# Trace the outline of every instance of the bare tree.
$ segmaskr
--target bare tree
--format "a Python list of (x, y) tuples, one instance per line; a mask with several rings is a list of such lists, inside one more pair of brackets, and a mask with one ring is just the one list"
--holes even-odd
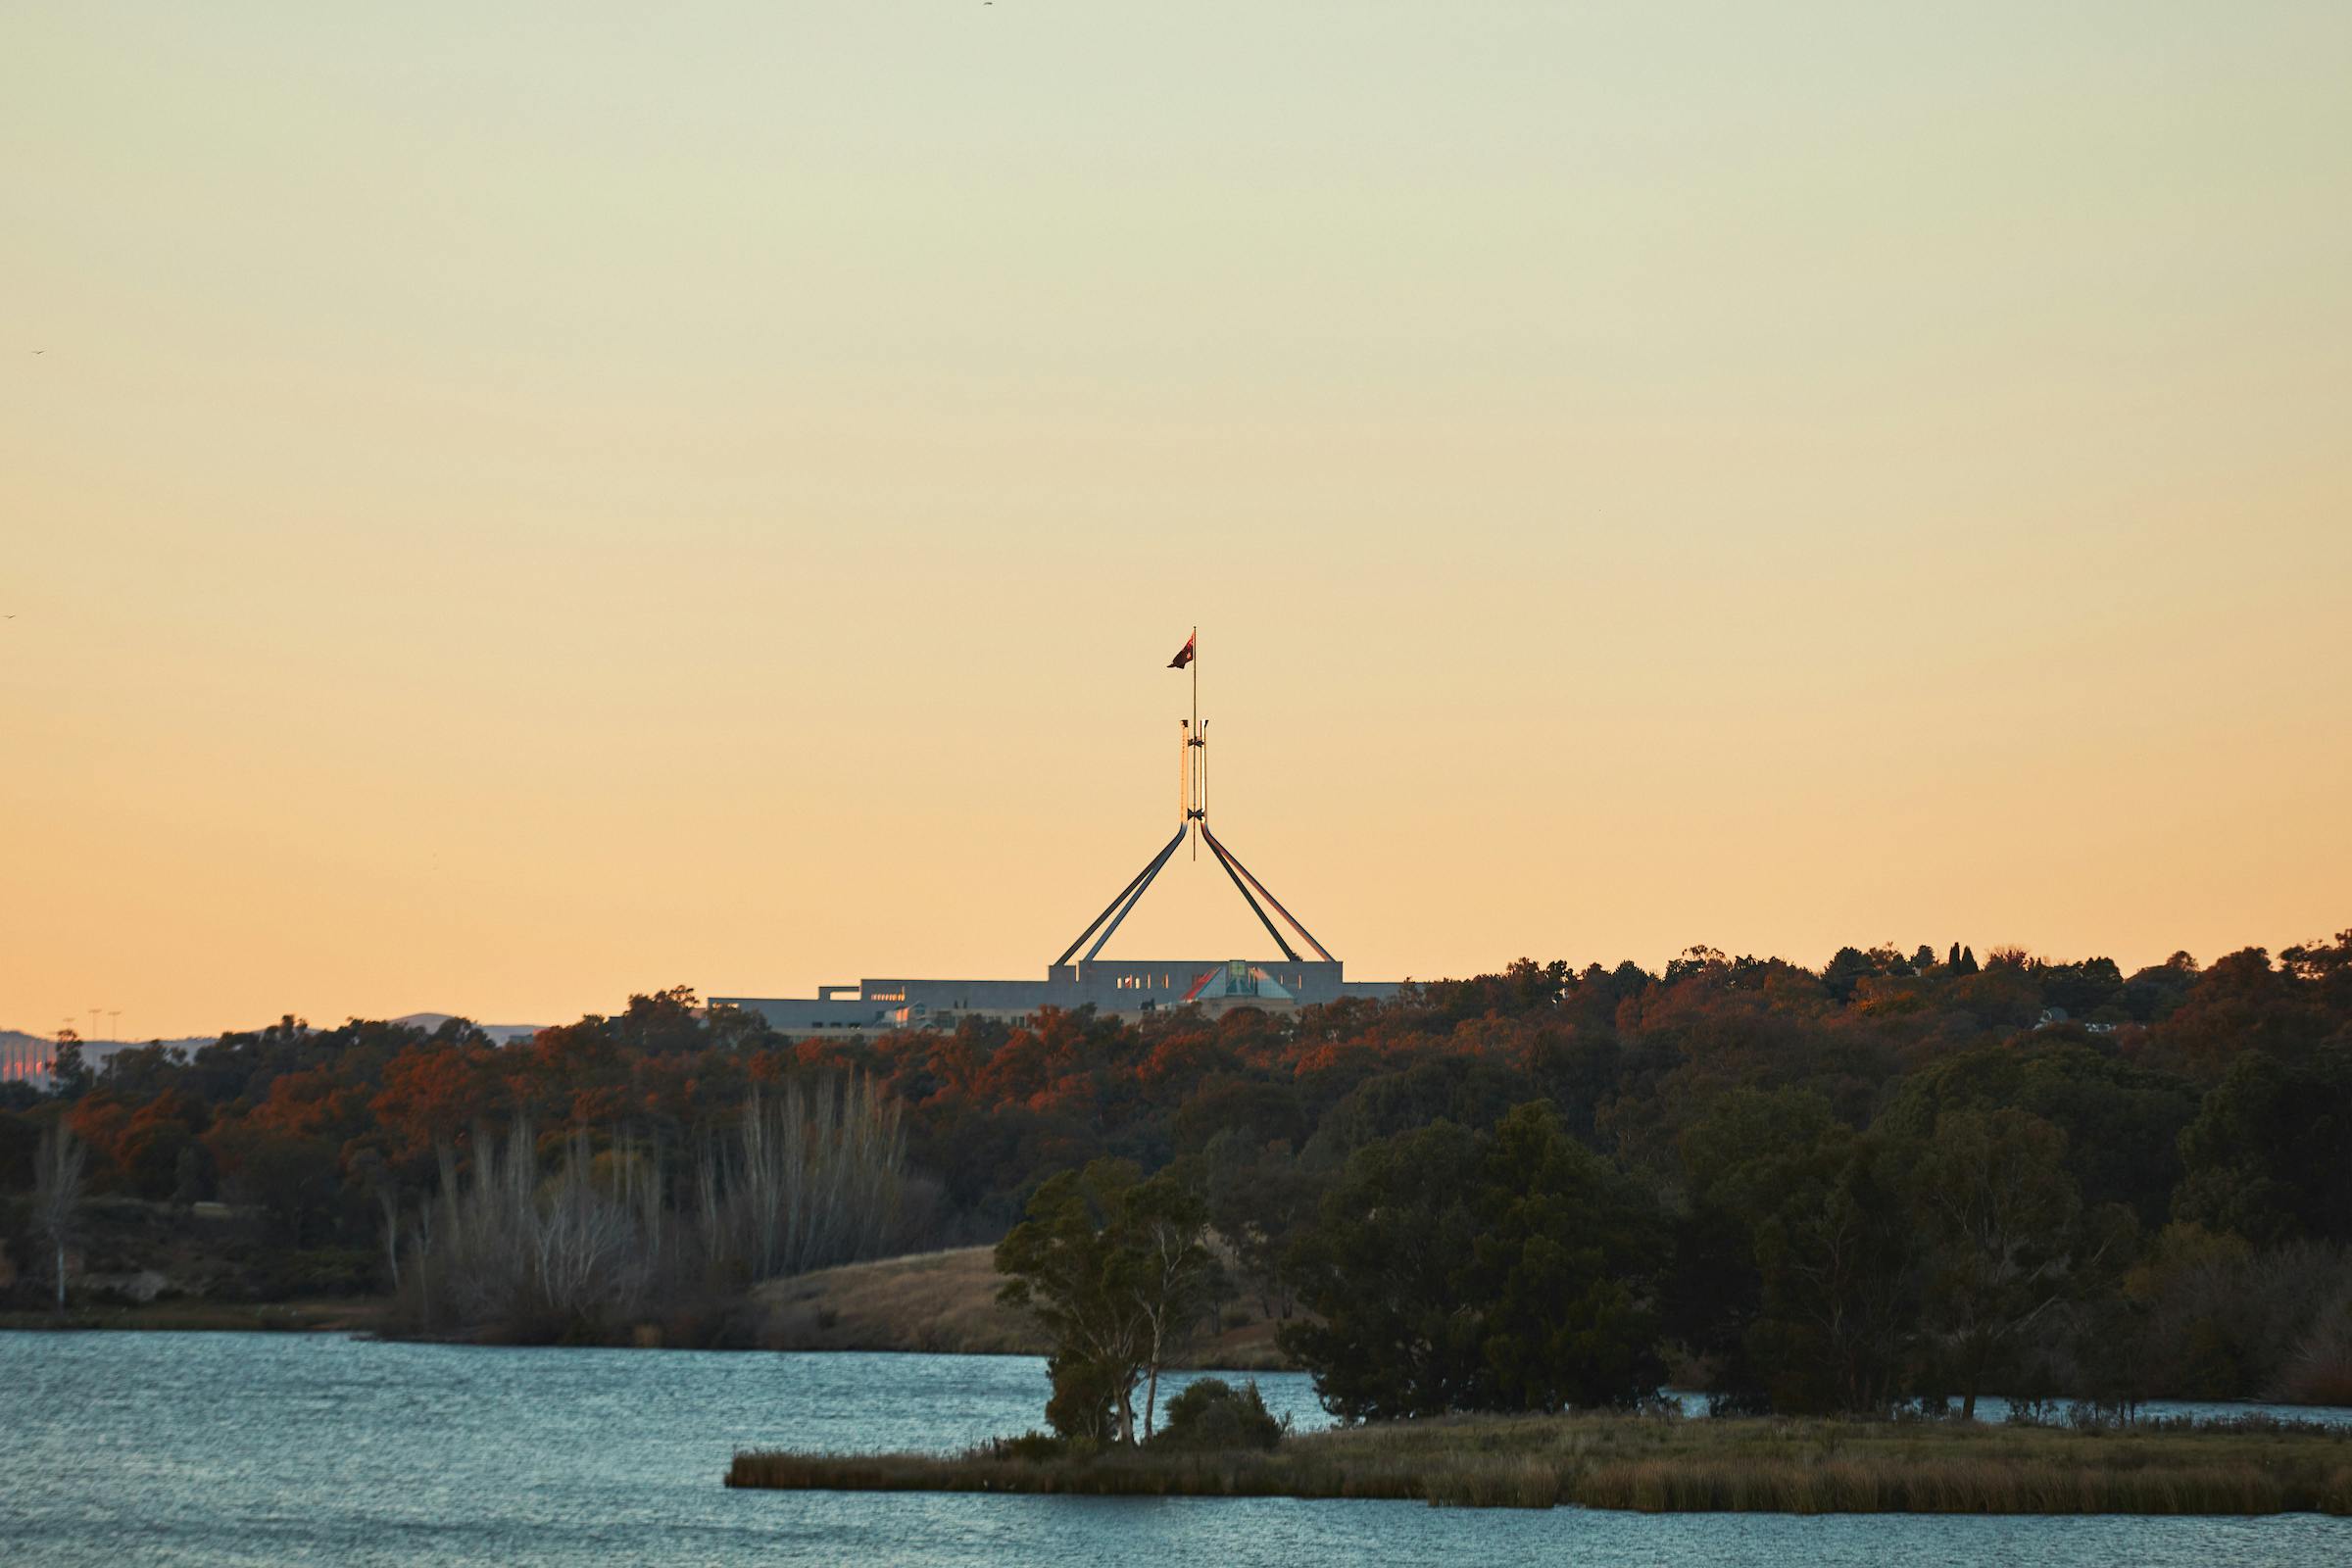
[(442, 1146), (438, 1193), (416, 1215), (418, 1313), (427, 1324), (445, 1313), (452, 1325), (502, 1324), (531, 1332), (603, 1331), (641, 1314), (671, 1291), (696, 1289), (704, 1269), (757, 1281), (877, 1254), (897, 1236), (907, 1179), (899, 1111), (868, 1078), (787, 1084), (782, 1093), (756, 1098), (724, 1133), (706, 1135), (686, 1191), (672, 1198), (660, 1146), (617, 1140), (599, 1150), (582, 1130), (543, 1153), (528, 1122), (517, 1121), (502, 1137), (477, 1127), (464, 1172), (456, 1149)]
[(714, 1260), (734, 1265), (759, 1281), (874, 1255), (884, 1248), (896, 1227), (906, 1183), (904, 1135), (898, 1107), (884, 1100), (872, 1078), (854, 1077), (808, 1088), (789, 1082), (780, 1097), (755, 1097), (736, 1126), (731, 1149), (723, 1141), (706, 1145), (696, 1170), (706, 1246)]
[(42, 1133), (36, 1152), (35, 1188), (32, 1217), (35, 1231), (49, 1241), (54, 1250), (56, 1281), (55, 1308), (62, 1313), (66, 1304), (67, 1248), (77, 1232), (78, 1209), (82, 1198), (86, 1149), (62, 1122), (55, 1122)]
[(385, 1255), (393, 1290), (397, 1294), (401, 1287), (400, 1243), (402, 1193), (397, 1175), (378, 1150), (368, 1150), (362, 1152), (355, 1164), (355, 1173), (366, 1181), (382, 1216)]

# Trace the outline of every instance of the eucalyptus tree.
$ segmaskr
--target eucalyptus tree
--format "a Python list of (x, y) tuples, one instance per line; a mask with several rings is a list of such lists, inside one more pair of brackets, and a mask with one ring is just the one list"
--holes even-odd
[(1134, 1396), (1140, 1384), (1144, 1391), (1143, 1438), (1152, 1434), (1158, 1378), (1219, 1290), (1219, 1267), (1210, 1244), (1206, 1202), (1195, 1184), (1173, 1169), (1146, 1182), (1130, 1161), (1098, 1159), (1079, 1171), (1063, 1171), (1043, 1183), (1026, 1207), (1026, 1216), (996, 1249), (996, 1266), (1007, 1278), (999, 1299), (1031, 1310), (1054, 1342), (1048, 1366), (1054, 1389), (1047, 1418), (1062, 1436), (1133, 1444), (1138, 1438)]

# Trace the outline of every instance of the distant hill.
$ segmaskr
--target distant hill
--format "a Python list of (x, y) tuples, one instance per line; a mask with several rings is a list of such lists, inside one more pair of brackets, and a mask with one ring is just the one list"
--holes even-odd
[[(548, 1026), (533, 1024), (475, 1024), (479, 1029), (501, 1046), (531, 1039), (539, 1030)], [(439, 1012), (416, 1012), (389, 1020), (395, 1023), (416, 1027), (430, 1032), (455, 1015)]]

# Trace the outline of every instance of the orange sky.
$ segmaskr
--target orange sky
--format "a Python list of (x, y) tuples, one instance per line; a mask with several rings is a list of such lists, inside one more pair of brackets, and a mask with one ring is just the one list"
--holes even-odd
[[(2002, 944), (2138, 962), (2306, 939), (2352, 924), (2352, 9), (2337, 4), (1985, 6), (1935, 23), (1886, 7), (716, 7), (685, 17), (615, 7), (11, 6), (0, 27), (0, 1027), (45, 1030), (103, 1006), (134, 1037), (428, 1008), (552, 1022), (663, 984), (778, 995), (864, 974), (1036, 975), (1169, 832), (1184, 678), (1161, 666), (1200, 622), (1219, 832), (1361, 979), (1462, 972), (1525, 955), (1656, 963), (1691, 942), (1819, 962), (1841, 942)], [(1136, 956), (1257, 955), (1264, 939), (1207, 860), (1175, 864), (1112, 950)]]

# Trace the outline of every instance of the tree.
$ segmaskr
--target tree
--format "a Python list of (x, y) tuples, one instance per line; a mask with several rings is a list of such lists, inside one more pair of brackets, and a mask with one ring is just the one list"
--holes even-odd
[(1770, 1156), (1746, 1177), (1743, 1195), (1761, 1285), (1760, 1308), (1742, 1339), (1776, 1409), (1884, 1411), (1897, 1395), (1916, 1324), (1919, 1246), (1883, 1141), (1836, 1124), (1808, 1144)]
[(1239, 1130), (1229, 1130), (1212, 1137), (1200, 1159), (1205, 1173), (1212, 1224), (1232, 1251), (1242, 1283), (1255, 1296), (1261, 1314), (1287, 1322), (1295, 1306), (1295, 1290), (1283, 1263), (1312, 1220), (1319, 1188), (1287, 1147), (1278, 1142), (1254, 1148)]
[(70, 1100), (77, 1099), (88, 1091), (95, 1083), (95, 1075), (87, 1065), (81, 1042), (76, 1032), (69, 1028), (59, 1032), (52, 1063), (52, 1081), (58, 1098)]
[(237, 1200), (261, 1206), (280, 1228), (289, 1246), (299, 1250), (312, 1233), (312, 1221), (332, 1221), (343, 1187), (337, 1147), (326, 1139), (280, 1131), (247, 1119), (218, 1123), (205, 1141), (220, 1168), (224, 1193)]
[(1162, 1446), (1199, 1451), (1216, 1451), (1243, 1448), (1272, 1449), (1278, 1446), (1286, 1426), (1267, 1409), (1254, 1379), (1237, 1388), (1218, 1378), (1200, 1378), (1191, 1383), (1169, 1400), (1166, 1424), (1156, 1440)]
[(1814, 1091), (1789, 1087), (1769, 1092), (1740, 1087), (1718, 1095), (1679, 1135), (1677, 1145), (1688, 1206), (1677, 1218), (1673, 1267), (1661, 1295), (1665, 1326), (1686, 1348), (1711, 1362), (1710, 1390), (1716, 1397), (1747, 1408), (1764, 1403), (1764, 1381), (1751, 1356), (1748, 1336), (1761, 1311), (1763, 1288), (1754, 1229), (1778, 1197), (1779, 1162), (1788, 1152), (1808, 1149), (1838, 1124), (1828, 1100)]
[(2048, 1121), (2065, 1134), (2067, 1172), (2079, 1186), (2086, 1208), (2110, 1201), (2128, 1203), (2144, 1226), (2162, 1225), (2181, 1172), (2179, 1137), (2199, 1109), (2194, 1086), (2177, 1075), (2148, 1068), (2078, 1039), (2052, 1031), (2034, 1033), (2013, 1044), (1982, 1047), (1942, 1057), (1906, 1075), (1874, 1126), (1902, 1140), (1923, 1145), (1932, 1138), (1939, 1119), (1958, 1110), (2016, 1107)]
[[(165, 1089), (127, 1117), (113, 1149), (114, 1159), (123, 1182), (135, 1196), (153, 1201), (171, 1200), (181, 1185), (183, 1156), (193, 1148), (211, 1118), (203, 1105), (176, 1089)], [(201, 1177), (201, 1152), (196, 1174)]]
[(398, 1175), (377, 1150), (369, 1149), (362, 1152), (353, 1162), (353, 1175), (365, 1185), (376, 1203), (383, 1221), (383, 1242), (389, 1279), (395, 1294), (401, 1290), (400, 1251), (400, 1224), (404, 1196)]
[(1007, 1279), (999, 1296), (1005, 1304), (1030, 1307), (1054, 1343), (1048, 1368), (1054, 1388), (1047, 1417), (1064, 1437), (1137, 1441), (1134, 1396), (1139, 1382), (1147, 1386), (1144, 1436), (1149, 1438), (1158, 1376), (1216, 1289), (1216, 1262), (1209, 1249), (1205, 1205), (1196, 1189), (1174, 1172), (1144, 1181), (1133, 1162), (1099, 1158), (1078, 1171), (1064, 1171), (1045, 1181), (1027, 1205), (1026, 1216), (996, 1248), (996, 1267)]
[(2174, 1199), (2175, 1217), (2268, 1245), (2302, 1237), (2333, 1241), (2352, 1239), (2352, 1039), (2321, 1048), (2303, 1061), (2290, 1063), (2263, 1051), (2239, 1055), (2179, 1138), (2186, 1175)]
[(1833, 998), (1842, 1003), (1851, 999), (1860, 980), (1879, 971), (1869, 956), (1854, 947), (1848, 946), (1839, 949), (1823, 970), (1822, 982)]
[(1185, 1340), (1217, 1292), (1219, 1268), (1210, 1247), (1206, 1205), (1198, 1188), (1170, 1172), (1131, 1189), (1118, 1230), (1128, 1290), (1146, 1328), (1143, 1340), (1145, 1382), (1144, 1437), (1152, 1436), (1158, 1378), (1171, 1352)]
[(1417, 1131), (1396, 1134), (1359, 1149), (1322, 1200), (1317, 1221), (1293, 1256), (1302, 1303), (1322, 1320), (1284, 1324), (1277, 1343), (1314, 1374), (1317, 1393), (1326, 1408), (1348, 1420), (1424, 1416), (1482, 1406), (1481, 1327), (1475, 1304), (1461, 1298), (1479, 1217), (1472, 1203), (1481, 1154), (1474, 1134), (1450, 1121), (1440, 1121)]
[(1475, 1248), (1480, 1299), (1488, 1300), (1483, 1354), (1496, 1407), (1536, 1410), (1631, 1404), (1651, 1396), (1664, 1377), (1653, 1302), (1662, 1230), (1646, 1194), (1618, 1175), (1601, 1157), (1565, 1136), (1548, 1105), (1538, 1102), (1514, 1108), (1488, 1139), (1479, 1202), (1484, 1224)]
[(1911, 1170), (1914, 1207), (1929, 1241), (1930, 1320), (1949, 1338), (1966, 1419), (1974, 1419), (1977, 1397), (1997, 1357), (2042, 1316), (2082, 1292), (2085, 1272), (2119, 1247), (2132, 1228), (2129, 1213), (2116, 1204), (2086, 1220), (2079, 1189), (2066, 1168), (2067, 1137), (2057, 1126), (2020, 1109), (1969, 1110), (1943, 1114)]
[(1540, 1410), (1632, 1403), (1653, 1395), (1662, 1375), (1653, 1303), (1663, 1231), (1648, 1194), (1564, 1133), (1547, 1103), (1514, 1107), (1490, 1133), (1476, 1134), (1445, 1121), (1360, 1149), (1330, 1192), (1297, 1260), (1303, 1302), (1317, 1318), (1284, 1326), (1279, 1343), (1314, 1373), (1319, 1398), (1347, 1420), (1416, 1417), (1465, 1409)]
[(66, 1306), (67, 1248), (76, 1234), (86, 1153), (85, 1146), (60, 1121), (44, 1130), (36, 1154), (35, 1183), (32, 1220), (35, 1231), (51, 1243), (55, 1263), (55, 1306), (61, 1314)]

